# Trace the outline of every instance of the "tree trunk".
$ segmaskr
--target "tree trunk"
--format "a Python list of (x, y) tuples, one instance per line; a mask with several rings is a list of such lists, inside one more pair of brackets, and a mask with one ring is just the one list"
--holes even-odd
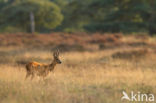
[(32, 12), (30, 12), (30, 25), (31, 33), (34, 33), (35, 31), (35, 26), (34, 13)]

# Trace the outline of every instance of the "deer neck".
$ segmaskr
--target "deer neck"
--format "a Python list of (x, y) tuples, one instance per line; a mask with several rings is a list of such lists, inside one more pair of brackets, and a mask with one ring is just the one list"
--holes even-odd
[(53, 71), (57, 63), (54, 61), (49, 65), (50, 72), (51, 71)]

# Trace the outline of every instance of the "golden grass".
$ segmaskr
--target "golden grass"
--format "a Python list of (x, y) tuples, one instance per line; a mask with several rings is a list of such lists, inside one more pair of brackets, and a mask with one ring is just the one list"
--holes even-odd
[[(72, 52), (62, 53), (60, 57), (63, 63), (63, 64), (57, 66), (54, 72), (49, 75), (45, 80), (41, 80), (37, 77), (33, 80), (25, 80), (25, 74), (26, 72), (24, 66), (16, 66), (9, 64), (3, 65), (5, 64), (0, 64), (0, 103), (121, 103), (122, 90), (124, 90), (128, 92), (133, 91), (140, 91), (143, 93), (156, 93), (156, 74), (155, 76), (156, 68), (155, 70), (156, 64), (156, 55), (153, 53), (151, 54), (143, 60), (139, 60), (139, 61), (115, 59), (111, 58), (111, 55), (117, 51), (121, 51), (120, 49), (116, 50), (110, 50), (91, 52)], [(45, 51), (41, 51), (31, 52), (28, 51), (23, 54), (24, 58), (28, 58), (32, 57), (37, 58), (47, 59), (51, 60), (52, 56), (50, 52)], [(17, 56), (22, 56), (21, 54)], [(124, 103), (129, 103), (128, 101)], [(50, 62), (44, 62), (49, 63)]]

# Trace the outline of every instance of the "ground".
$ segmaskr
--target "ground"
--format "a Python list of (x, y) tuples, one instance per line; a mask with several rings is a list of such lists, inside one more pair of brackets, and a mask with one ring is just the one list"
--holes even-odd
[[(21, 44), (24, 47), (17, 45), (8, 45), (9, 42), (6, 41), (3, 39), (4, 44), (0, 46), (0, 103), (130, 103), (128, 100), (121, 101), (122, 93), (124, 91), (130, 94), (131, 91), (144, 93), (149, 94), (156, 94), (156, 48), (155, 37), (142, 36), (138, 35), (132, 36), (126, 36), (120, 35), (119, 39), (115, 40), (115, 42), (108, 43), (105, 41), (99, 41), (99, 39), (93, 40), (94, 42), (88, 42), (87, 39), (83, 45), (84, 46), (83, 50), (72, 49), (60, 51), (60, 59), (62, 62), (62, 64), (56, 66), (54, 72), (49, 75), (45, 80), (41, 80), (39, 77), (35, 77), (32, 81), (29, 79), (25, 80), (26, 71), (25, 68), (25, 64), (29, 61), (35, 61), (43, 63), (49, 63), (53, 60), (52, 54), (48, 45), (48, 49), (37, 47), (32, 44), (34, 48), (33, 49), (28, 46)], [(87, 49), (91, 47), (92, 45), (93, 49)], [(139, 102), (142, 103), (148, 103), (146, 102)], [(103, 40), (105, 40), (103, 36)]]

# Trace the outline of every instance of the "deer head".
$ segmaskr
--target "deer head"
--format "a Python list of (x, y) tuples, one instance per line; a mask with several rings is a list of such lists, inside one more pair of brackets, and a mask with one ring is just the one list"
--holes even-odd
[(54, 61), (56, 64), (61, 64), (61, 62), (59, 58), (59, 50), (57, 49), (58, 50), (53, 53)]

